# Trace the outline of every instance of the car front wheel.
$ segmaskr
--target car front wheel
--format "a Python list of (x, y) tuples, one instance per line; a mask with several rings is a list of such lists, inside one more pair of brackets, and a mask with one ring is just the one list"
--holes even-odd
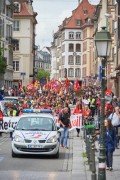
[(52, 156), (55, 158), (59, 158), (59, 149), (55, 155)]
[(13, 151), (12, 149), (12, 156), (13, 158), (17, 156)]

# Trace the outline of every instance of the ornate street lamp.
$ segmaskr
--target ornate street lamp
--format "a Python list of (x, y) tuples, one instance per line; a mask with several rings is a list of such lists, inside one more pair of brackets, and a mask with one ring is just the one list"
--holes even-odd
[(101, 95), (101, 109), (100, 126), (100, 146), (99, 151), (100, 149), (99, 155), (99, 159), (98, 176), (98, 180), (106, 180), (106, 161), (105, 144), (104, 139), (105, 133), (104, 122), (105, 116), (104, 112), (105, 104), (105, 92), (107, 85), (107, 78), (105, 76), (105, 72), (107, 61), (107, 57), (109, 56), (110, 52), (111, 42), (112, 44), (111, 36), (109, 32), (107, 31), (105, 27), (104, 26), (100, 32), (96, 32), (95, 39), (96, 48), (98, 56), (99, 57), (101, 57), (102, 69), (102, 77), (101, 86), (102, 90)]

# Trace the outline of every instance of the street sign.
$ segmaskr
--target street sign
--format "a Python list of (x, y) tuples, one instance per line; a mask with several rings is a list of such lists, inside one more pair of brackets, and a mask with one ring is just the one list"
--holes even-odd
[(25, 72), (21, 72), (21, 76), (25, 76), (27, 74)]

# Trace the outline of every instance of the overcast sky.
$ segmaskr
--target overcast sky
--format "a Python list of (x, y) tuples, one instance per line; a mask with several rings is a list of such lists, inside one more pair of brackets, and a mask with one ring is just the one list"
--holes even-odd
[[(71, 16), (72, 12), (78, 5), (78, 0), (34, 0), (33, 3), (34, 11), (38, 13), (37, 20), (38, 23), (36, 27), (36, 45), (39, 45), (41, 50), (44, 46), (50, 46), (51, 44), (53, 33), (57, 31), (59, 26), (65, 18)], [(88, 0), (91, 1), (93, 3), (97, 3), (101, 0)]]

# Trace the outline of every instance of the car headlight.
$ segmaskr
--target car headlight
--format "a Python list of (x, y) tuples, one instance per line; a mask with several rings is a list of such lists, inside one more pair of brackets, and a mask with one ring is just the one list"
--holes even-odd
[(47, 141), (47, 143), (53, 143), (57, 141), (57, 136), (54, 136), (50, 137)]
[(14, 141), (18, 142), (22, 142), (23, 144), (24, 141), (25, 140), (18, 135), (15, 135), (14, 140)]

